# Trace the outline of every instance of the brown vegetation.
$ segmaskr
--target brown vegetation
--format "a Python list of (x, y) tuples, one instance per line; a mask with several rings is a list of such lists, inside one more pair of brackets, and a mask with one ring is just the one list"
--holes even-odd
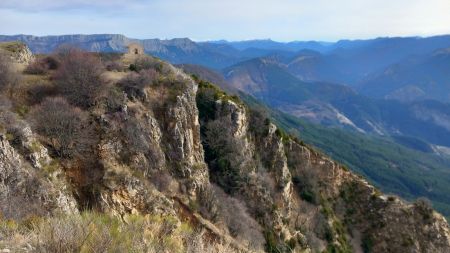
[(175, 217), (145, 216), (130, 215), (122, 218), (126, 219), (126, 223), (114, 217), (96, 213), (86, 212), (81, 215), (60, 216), (43, 220), (36, 217), (20, 223), (12, 221), (0, 221), (0, 228), (1, 248), (8, 248), (13, 251), (26, 248), (33, 252), (50, 253), (58, 253), (83, 252), (87, 253), (110, 252), (139, 252), (158, 253), (163, 252), (180, 253), (184, 252), (191, 253), (230, 253), (236, 251), (225, 244), (218, 242), (207, 242), (202, 231), (196, 231), (187, 224), (179, 222)]
[(87, 108), (95, 104), (95, 103), (105, 87), (105, 82), (102, 80), (101, 75), (104, 70), (100, 59), (93, 54), (84, 52), (80, 50), (71, 48), (73, 49), (66, 49), (59, 52), (58, 56), (60, 57), (61, 65), (55, 73), (54, 78), (58, 88), (61, 92), (73, 105)]
[(0, 91), (9, 94), (13, 93), (12, 92), (14, 87), (18, 85), (20, 80), (19, 76), (15, 71), (8, 56), (0, 52)]
[(143, 70), (138, 73), (132, 73), (128, 75), (123, 79), (119, 81), (118, 86), (121, 87), (130, 99), (141, 99), (145, 98), (144, 87), (151, 85), (157, 80), (159, 75), (157, 71), (153, 69), (149, 69), (147, 70)]
[(51, 145), (51, 146), (59, 157), (72, 157), (75, 153), (80, 152), (83, 148), (83, 141), (89, 138), (86, 134), (86, 128), (88, 127), (87, 116), (83, 111), (78, 108), (71, 106), (63, 97), (47, 98), (43, 103), (36, 107), (30, 115), (32, 122), (37, 133), (44, 137), (46, 142)]
[(36, 59), (32, 62), (25, 68), (24, 73), (28, 74), (37, 75), (42, 75), (48, 73), (49, 70), (55, 70), (59, 67), (60, 63), (59, 62), (55, 57), (51, 56), (47, 56), (45, 57)]

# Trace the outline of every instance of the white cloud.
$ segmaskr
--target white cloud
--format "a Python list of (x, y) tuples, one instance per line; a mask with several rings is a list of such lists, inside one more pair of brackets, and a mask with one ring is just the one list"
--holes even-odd
[(18, 0), (2, 0), (0, 3), (0, 8), (17, 10), (20, 11), (30, 11), (57, 10), (69, 10), (73, 9), (94, 8), (122, 8), (130, 6), (140, 2), (145, 2), (142, 0)]
[(64, 34), (71, 33), (121, 33), (138, 38), (151, 37), (169, 38), (176, 37), (188, 37), (200, 40), (225, 38), (232, 39), (271, 38), (281, 40), (310, 39), (333, 40), (343, 38), (364, 38), (380, 36), (392, 36), (425, 35), (450, 33), (450, 0), (444, 0), (314, 0), (151, 0), (74, 0), (44, 1), (23, 0), (18, 3), (14, 0), (0, 0), (0, 10), (5, 14), (0, 17), (0, 22), (9, 24), (0, 26), (0, 33)]

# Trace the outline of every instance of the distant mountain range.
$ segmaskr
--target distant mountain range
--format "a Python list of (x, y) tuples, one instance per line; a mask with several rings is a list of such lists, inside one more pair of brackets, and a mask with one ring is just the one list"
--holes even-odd
[(0, 36), (0, 41), (21, 41), (27, 44), (34, 53), (49, 53), (62, 44), (71, 44), (90, 51), (107, 52), (122, 52), (126, 50), (126, 46), (131, 42), (138, 42), (142, 44), (146, 52), (177, 64), (184, 63), (193, 63), (202, 65), (215, 69), (219, 69), (227, 67), (247, 59), (275, 54), (281, 54), (292, 60), (303, 54), (305, 49), (312, 50), (318, 53), (315, 57), (321, 61), (309, 63), (312, 69), (316, 68), (323, 69), (323, 64), (315, 65), (322, 61), (326, 62), (348, 77), (348, 80), (353, 80), (363, 76), (375, 70), (379, 70), (412, 55), (428, 54), (438, 49), (450, 47), (450, 35), (439, 36), (424, 38), (415, 37), (399, 38), (380, 38), (368, 40), (342, 40), (335, 43), (308, 41), (304, 42), (300, 41), (282, 43), (269, 40), (256, 40), (232, 42), (225, 41), (195, 42), (186, 38), (165, 40), (155, 39), (147, 39), (141, 40), (129, 38), (123, 35), (115, 34), (101, 34), (97, 35), (76, 35), (44, 36), (40, 37), (28, 35)]
[(411, 57), (395, 64), (391, 65), (380, 71), (374, 73), (363, 80), (358, 85), (357, 90), (368, 96), (380, 98), (394, 99), (407, 102), (410, 101), (428, 99), (435, 99), (444, 102), (450, 102), (450, 48), (436, 50), (430, 54), (419, 56)]
[(403, 103), (399, 101), (370, 98), (359, 94), (350, 87), (337, 84), (317, 81), (309, 82), (300, 80), (290, 73), (288, 68), (272, 59), (258, 58), (239, 63), (223, 70), (224, 81), (219, 78), (220, 75), (216, 72), (209, 73), (204, 67), (198, 66), (184, 67), (187, 72), (194, 73), (207, 80), (217, 83), (229, 91), (238, 91), (249, 94), (272, 107), (297, 117), (307, 119), (311, 122), (327, 126), (337, 126), (363, 133), (367, 133), (388, 136), (405, 136), (409, 138), (422, 139), (432, 144), (442, 146), (450, 146), (450, 105), (432, 100), (418, 101), (407, 103)]
[(53, 51), (59, 46), (65, 44), (73, 45), (89, 51), (100, 52), (125, 52), (129, 43), (136, 42), (142, 44), (144, 48), (145, 52), (177, 64), (182, 63), (192, 63), (204, 65), (213, 68), (217, 69), (234, 64), (243, 59), (264, 55), (266, 51), (258, 52), (251, 51), (243, 53), (229, 45), (213, 43), (197, 43), (185, 38), (181, 38), (168, 40), (152, 39), (139, 40), (129, 38), (123, 35), (111, 34), (102, 34), (100, 35), (74, 35), (52, 36), (45, 36), (41, 37), (26, 35), (4, 36), (0, 36), (0, 42), (5, 41), (21, 41), (27, 44), (34, 53), (48, 53)]
[(450, 146), (450, 107), (447, 103), (450, 97), (450, 59), (449, 55), (450, 35), (421, 38), (417, 37), (397, 38), (380, 38), (368, 40), (343, 40), (333, 43), (311, 41), (277, 42), (270, 40), (256, 40), (232, 42), (224, 41), (196, 42), (186, 38), (166, 40), (154, 39), (137, 40), (121, 35), (105, 34), (101, 35), (74, 35), (38, 37), (26, 35), (0, 36), (0, 41), (8, 41), (17, 40), (25, 42), (34, 53), (45, 53), (50, 52), (62, 44), (71, 44), (90, 51), (109, 52), (123, 52), (131, 41), (141, 43), (147, 53), (186, 67), (193, 66), (207, 74), (210, 68), (215, 70), (215, 80), (224, 88), (243, 91), (260, 99), (269, 105), (295, 116), (328, 126), (338, 126), (362, 132), (384, 135), (398, 135), (419, 138), (436, 145)]
[(224, 44), (229, 45), (239, 50), (259, 49), (270, 50), (290, 51), (294, 52), (299, 51), (305, 49), (316, 50), (314, 51), (324, 52), (328, 51), (334, 47), (331, 46), (335, 43), (328, 42), (312, 41), (298, 41), (288, 42), (282, 43), (284, 42), (279, 42), (268, 39), (264, 40), (256, 40), (238, 41), (234, 41), (230, 42), (225, 40), (214, 41), (210, 41), (206, 43)]

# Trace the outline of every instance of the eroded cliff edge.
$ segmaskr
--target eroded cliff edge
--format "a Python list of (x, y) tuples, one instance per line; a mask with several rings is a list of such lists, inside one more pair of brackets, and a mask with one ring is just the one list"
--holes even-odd
[[(31, 214), (50, 217), (59, 214), (74, 214), (87, 209), (111, 215), (126, 221), (129, 214), (169, 216), (187, 222), (196, 228), (205, 230), (204, 240), (218, 240), (227, 243), (236, 251), (300, 252), (450, 252), (450, 233), (446, 220), (423, 202), (407, 203), (396, 197), (384, 195), (360, 177), (284, 132), (257, 110), (250, 109), (237, 98), (228, 95), (212, 84), (189, 76), (171, 65), (147, 56), (140, 60), (132, 59), (134, 64), (143, 66), (133, 71), (123, 71), (123, 77), (118, 80), (111, 79), (109, 89), (95, 105), (85, 110), (90, 131), (88, 144), (83, 155), (56, 159), (51, 145), (41, 136), (33, 132), (26, 117), (17, 114), (13, 104), (3, 103), (1, 108), (2, 132), (0, 136), (0, 182), (2, 207), (9, 207), (1, 212), (8, 218), (27, 217)], [(19, 210), (23, 200), (35, 208), (21, 214), (10, 210)], [(121, 62), (128, 65), (129, 58), (124, 57)]]

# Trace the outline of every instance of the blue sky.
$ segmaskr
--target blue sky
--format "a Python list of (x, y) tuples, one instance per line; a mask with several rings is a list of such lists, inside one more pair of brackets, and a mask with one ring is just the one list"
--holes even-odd
[(450, 34), (450, 0), (126, 0), (0, 0), (0, 34), (21, 34), (44, 35), (108, 33), (119, 33), (135, 38), (164, 38), (187, 37), (196, 40), (214, 40), (218, 39), (237, 40), (273, 38), (280, 41), (301, 40), (315, 40), (334, 41), (340, 39), (348, 39), (369, 38), (383, 36), (427, 36), (439, 34)]

